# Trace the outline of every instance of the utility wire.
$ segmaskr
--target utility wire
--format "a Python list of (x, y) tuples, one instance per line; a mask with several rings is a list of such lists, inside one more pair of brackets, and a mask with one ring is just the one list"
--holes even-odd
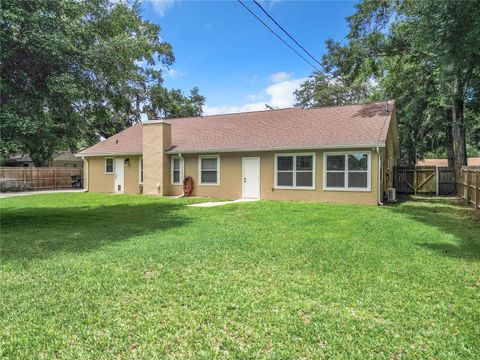
[(262, 20), (249, 8), (248, 8), (242, 0), (238, 0), (239, 3), (249, 12), (260, 22), (281, 41), (300, 57), (307, 63), (315, 69), (316, 71), (321, 72), (320, 70), (301, 54), (295, 49), (279, 35), (269, 26)]
[(263, 8), (261, 4), (259, 4), (256, 0), (252, 0), (276, 25), (298, 46), (312, 59), (326, 71), (324, 65), (322, 64), (308, 51), (292, 36), (290, 35), (288, 31), (283, 28), (269, 13)]

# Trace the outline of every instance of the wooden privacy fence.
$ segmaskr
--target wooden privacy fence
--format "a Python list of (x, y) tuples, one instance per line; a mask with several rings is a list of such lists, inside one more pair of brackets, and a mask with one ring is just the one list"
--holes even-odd
[(15, 181), (32, 184), (35, 190), (46, 189), (57, 189), (74, 188), (73, 183), (72, 176), (78, 176), (82, 179), (81, 183), (83, 184), (83, 169), (79, 168), (49, 167), (26, 167), (22, 168), (18, 167), (0, 167), (0, 182), (5, 181)]
[(473, 205), (477, 211), (480, 207), (480, 167), (462, 167), (458, 178), (459, 178), (458, 186), (459, 190), (458, 194), (462, 198), (466, 200), (469, 204)]
[(455, 175), (455, 170), (445, 167), (416, 167), (396, 166), (394, 169), (394, 186), (399, 194), (420, 194), (443, 195), (450, 195), (455, 194), (456, 190)]

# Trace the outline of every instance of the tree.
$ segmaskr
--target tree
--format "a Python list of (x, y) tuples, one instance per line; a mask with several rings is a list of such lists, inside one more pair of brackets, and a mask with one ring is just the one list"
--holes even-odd
[[(395, 99), (400, 121), (399, 128), (404, 160), (412, 164), (427, 151), (442, 146), (446, 151), (450, 160), (458, 168), (466, 163), (466, 138), (475, 146), (475, 136), (465, 135), (466, 130), (474, 131), (475, 127), (467, 122), (475, 119), (474, 113), (479, 100), (476, 79), (480, 62), (480, 4), (479, 0), (445, 0), (435, 1), (391, 0), (379, 1), (365, 0), (357, 4), (355, 14), (348, 18), (350, 30), (346, 45), (327, 40), (327, 53), (322, 61), (337, 76), (345, 80), (344, 85), (349, 87), (372, 79), (379, 87), (379, 93), (386, 97)], [(329, 102), (329, 95), (317, 91), (316, 95)], [(354, 98), (354, 102), (362, 101)]]
[(190, 92), (190, 96), (185, 96), (180, 89), (166, 89), (159, 85), (154, 85), (149, 92), (149, 104), (144, 108), (149, 118), (173, 118), (197, 116), (201, 116), (203, 112), (203, 106), (205, 102), (205, 96), (200, 95), (198, 87), (194, 87)]
[[(4, 0), (1, 7), (0, 28), (1, 43), (0, 62), (0, 96), (1, 156), (7, 156), (15, 151), (28, 154), (38, 166), (47, 161), (56, 150), (69, 148), (74, 152), (80, 144), (89, 145), (98, 141), (99, 137), (107, 137), (140, 120), (153, 89), (161, 88), (163, 82), (161, 68), (170, 66), (174, 60), (171, 45), (160, 38), (160, 27), (140, 17), (140, 1), (83, 0), (32, 0), (26, 1)], [(198, 106), (203, 104), (196, 89), (192, 94), (194, 104), (185, 104), (198, 111)], [(180, 97), (180, 109), (186, 102)]]
[(315, 72), (305, 82), (301, 84), (300, 88), (293, 93), (296, 99), (296, 106), (305, 108), (312, 107), (335, 105), (345, 105), (370, 101), (380, 99), (380, 95), (375, 84), (364, 81), (345, 85), (344, 80), (335, 78), (322, 72)]

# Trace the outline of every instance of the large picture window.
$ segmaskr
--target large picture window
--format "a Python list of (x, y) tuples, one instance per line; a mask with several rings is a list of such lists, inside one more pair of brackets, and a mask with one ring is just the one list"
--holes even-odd
[(314, 189), (315, 177), (315, 154), (276, 154), (275, 159), (275, 187), (281, 189)]
[(108, 174), (113, 174), (114, 172), (114, 159), (111, 157), (107, 158), (105, 158), (105, 173)]
[(174, 185), (178, 185), (182, 184), (183, 178), (183, 159), (178, 156), (172, 156), (171, 161), (171, 184)]
[(199, 156), (199, 177), (200, 181), (199, 182), (200, 185), (220, 185), (220, 160), (219, 156)]
[(371, 152), (349, 152), (347, 153), (325, 153), (324, 158), (324, 190), (336, 190), (359, 191), (370, 191), (370, 176)]

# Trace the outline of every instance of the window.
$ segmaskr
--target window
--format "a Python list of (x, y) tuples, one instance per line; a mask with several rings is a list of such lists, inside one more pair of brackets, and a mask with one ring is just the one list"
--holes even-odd
[(370, 152), (350, 152), (346, 153), (325, 153), (324, 158), (324, 190), (370, 191), (370, 166), (371, 156)]
[(143, 157), (140, 157), (139, 160), (139, 184), (143, 184)]
[(105, 158), (105, 173), (108, 174), (113, 174), (114, 170), (114, 159), (112, 158)]
[(204, 185), (220, 185), (220, 160), (218, 155), (213, 156), (199, 156), (199, 180), (200, 178), (199, 184)]
[(314, 182), (315, 184), (315, 154), (276, 154), (275, 157), (275, 187), (280, 189), (284, 188), (309, 189), (315, 189)]
[(173, 185), (177, 185), (182, 184), (183, 178), (183, 159), (182, 159), (178, 156), (172, 156), (171, 159), (171, 184)]

